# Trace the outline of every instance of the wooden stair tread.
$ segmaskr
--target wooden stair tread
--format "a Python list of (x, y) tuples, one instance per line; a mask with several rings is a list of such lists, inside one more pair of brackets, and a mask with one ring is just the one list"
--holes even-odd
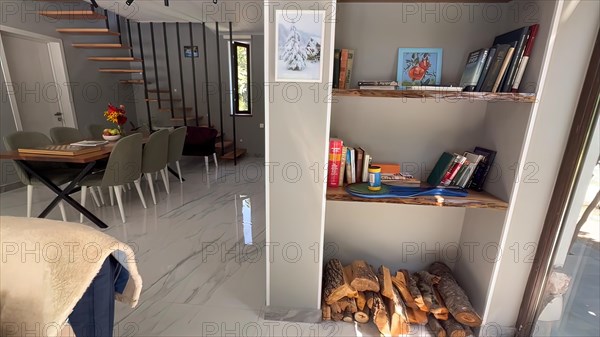
[[(235, 158), (238, 158), (245, 154), (247, 151), (247, 150), (242, 148), (238, 148), (235, 152)], [(234, 151), (231, 151), (225, 154), (220, 158), (233, 160), (234, 158)]]
[(92, 61), (111, 62), (115, 61), (118, 62), (142, 62), (143, 60), (138, 58), (132, 57), (109, 56), (108, 56), (97, 56), (93, 57), (88, 57), (88, 60)]
[[(178, 112), (183, 112), (185, 110), (187, 112), (193, 111), (191, 107), (181, 108), (183, 107), (177, 107), (173, 109), (175, 110), (173, 111)], [(161, 108), (160, 107), (159, 112), (171, 112), (171, 108)]]
[(131, 49), (131, 47), (116, 43), (74, 43), (73, 42), (72, 47), (77, 48), (98, 49)]
[(118, 36), (121, 34), (120, 33), (113, 31), (108, 30), (110, 29), (104, 28), (60, 28), (55, 30), (58, 32), (64, 34), (88, 35), (103, 35)]
[(142, 79), (130, 79), (128, 80), (119, 80), (119, 83), (122, 84), (133, 84), (131, 85), (137, 84), (142, 85), (144, 84), (144, 80)]
[(175, 101), (174, 102), (182, 101), (182, 99), (176, 98), (148, 98), (150, 99), (145, 99), (145, 101), (150, 102), (159, 102), (157, 101), (165, 102)]
[(141, 69), (123, 69), (103, 68), (99, 68), (98, 71), (102, 73), (143, 73), (143, 70)]
[[(233, 141), (230, 141), (227, 140), (223, 141), (223, 147), (226, 148), (227, 148), (233, 145)], [(221, 147), (221, 141), (219, 140), (218, 139), (215, 143), (215, 147), (220, 149)]]
[(56, 19), (86, 20), (105, 20), (106, 16), (95, 12), (90, 10), (72, 10), (68, 11), (62, 10), (49, 10), (47, 11), (39, 11), (38, 14), (48, 17)]

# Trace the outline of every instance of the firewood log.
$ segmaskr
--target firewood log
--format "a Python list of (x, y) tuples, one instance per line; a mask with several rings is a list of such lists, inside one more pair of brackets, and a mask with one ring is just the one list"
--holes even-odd
[(350, 307), (347, 307), (343, 314), (343, 316), (342, 320), (345, 322), (352, 323), (354, 319), (353, 318), (353, 314), (351, 311)]
[(347, 297), (353, 297), (357, 296), (357, 292), (349, 285), (345, 275), (344, 270), (339, 260), (335, 259), (331, 259), (324, 267), (323, 284), (323, 295), (327, 304), (331, 304), (346, 296)]
[(322, 303), (322, 320), (324, 321), (328, 321), (332, 319), (332, 315), (331, 308), (330, 306), (324, 303)]
[[(344, 267), (344, 274), (349, 285), (352, 278), (352, 269), (351, 265), (348, 265)], [(357, 291), (356, 291), (351, 294), (348, 294), (347, 297), (352, 298), (356, 298), (358, 293)], [(350, 285), (351, 288), (355, 289)]]
[(436, 319), (440, 321), (445, 320), (447, 320), (449, 317), (449, 313), (432, 313)]
[(377, 278), (379, 279), (380, 293), (383, 296), (388, 298), (393, 299), (394, 294), (393, 292), (393, 288), (390, 271), (387, 267), (381, 265), (378, 270)]
[(350, 298), (344, 297), (331, 305), (333, 306), (337, 306), (336, 311), (338, 311), (338, 307), (340, 312), (344, 312), (347, 308), (350, 308), (352, 314), (353, 313), (357, 311), (357, 307), (356, 302), (354, 298)]
[(330, 306), (332, 314), (335, 313), (342, 313), (343, 311), (339, 304), (340, 303), (336, 301), (336, 302), (330, 304)]
[(469, 326), (463, 325), (463, 329), (465, 330), (465, 334), (467, 337), (472, 336), (474, 336), (474, 334), (472, 330)]
[(389, 318), (387, 310), (382, 298), (380, 294), (375, 292), (372, 292), (373, 301), (372, 310), (373, 317), (373, 321), (382, 335), (389, 336), (390, 334)]
[(407, 307), (407, 312), (409, 323), (414, 324), (424, 325), (428, 323), (427, 313), (417, 308), (413, 308)]
[(452, 317), (449, 317), (447, 320), (443, 321), (439, 321), (442, 326), (446, 332), (447, 337), (466, 337), (466, 334), (464, 329), (463, 326)]
[(438, 314), (444, 314), (448, 313), (448, 309), (442, 304), (438, 298), (434, 285), (438, 283), (439, 277), (431, 274), (426, 271), (419, 271), (414, 274), (417, 281), (417, 285), (423, 297), (425, 303), (429, 308), (431, 313)]
[(399, 293), (396, 289), (392, 287), (392, 298), (384, 298), (389, 316), (389, 320), (390, 332), (392, 336), (396, 336), (410, 333), (410, 326), (406, 308), (400, 297)]
[(412, 297), (413, 297), (415, 303), (420, 310), (427, 312), (429, 312), (429, 306), (427, 306), (419, 289), (417, 285), (416, 278), (412, 276), (405, 270), (400, 270), (404, 276), (407, 285)]
[(366, 301), (366, 305), (369, 309), (373, 309), (373, 292), (368, 291), (368, 292), (363, 293), (365, 294)]
[(352, 262), (351, 266), (352, 276), (350, 282), (351, 286), (358, 291), (369, 291), (380, 292), (380, 285), (378, 280), (376, 276), (372, 271), (368, 264), (363, 260), (357, 260)]
[(434, 336), (439, 337), (446, 337), (446, 332), (439, 322), (431, 315), (428, 316), (428, 321), (427, 323), (428, 327)]
[(371, 313), (369, 307), (365, 305), (363, 309), (359, 309), (355, 314), (354, 312), (354, 318), (356, 322), (361, 323), (367, 323), (370, 321), (370, 317)]
[(357, 308), (360, 310), (362, 310), (366, 305), (366, 300), (365, 293), (361, 291), (358, 291), (358, 295), (356, 299)]
[(397, 271), (395, 276), (391, 278), (393, 285), (397, 288), (401, 295), (401, 296), (407, 307), (414, 308), (419, 308), (417, 305), (408, 288), (408, 283), (405, 277), (405, 274), (401, 271)]
[(338, 322), (336, 321), (341, 321), (343, 318), (343, 314), (342, 312), (338, 313), (333, 313), (332, 311), (332, 320)]
[(436, 287), (440, 294), (450, 314), (460, 323), (472, 327), (481, 327), (482, 319), (474, 309), (463, 289), (458, 284), (454, 278), (449, 267), (440, 262), (434, 262), (429, 268), (429, 272), (440, 277), (440, 279)]

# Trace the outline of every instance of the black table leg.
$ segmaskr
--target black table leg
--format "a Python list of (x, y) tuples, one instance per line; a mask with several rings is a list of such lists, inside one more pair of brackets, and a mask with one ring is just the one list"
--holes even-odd
[(106, 224), (70, 196), (77, 187), (77, 185), (83, 178), (89, 174), (95, 165), (95, 162), (89, 162), (86, 166), (71, 182), (65, 189), (61, 190), (58, 186), (38, 172), (26, 161), (16, 160), (15, 162), (23, 168), (27, 172), (39, 180), (57, 195), (55, 198), (38, 217), (41, 218), (45, 218), (52, 209), (57, 205), (59, 201), (64, 200), (100, 228), (109, 228)]
[[(167, 167), (169, 172), (172, 174), (178, 179), (180, 178), (178, 174), (178, 173), (168, 166)], [(182, 176), (181, 179), (182, 181), (186, 181), (185, 180)]]

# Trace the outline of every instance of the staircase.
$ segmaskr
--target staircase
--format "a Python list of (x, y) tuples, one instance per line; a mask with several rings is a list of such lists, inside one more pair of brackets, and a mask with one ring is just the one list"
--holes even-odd
[[(204, 116), (198, 115), (192, 107), (182, 106), (184, 99), (175, 96), (169, 90), (159, 89), (159, 79), (155, 78), (149, 82), (144, 59), (143, 45), (135, 48), (140, 50), (138, 57), (134, 57), (134, 47), (123, 43), (121, 27), (121, 18), (116, 13), (113, 17), (113, 26), (116, 25), (116, 29), (111, 28), (110, 16), (108, 10), (101, 10), (90, 6), (90, 10), (63, 10), (39, 11), (38, 14), (57, 20), (82, 20), (103, 22), (106, 27), (90, 28), (58, 28), (56, 31), (67, 36), (86, 36), (113, 37), (119, 40), (112, 43), (71, 43), (72, 48), (99, 50), (114, 50), (120, 52), (127, 51), (129, 55), (93, 56), (86, 57), (89, 62), (98, 62), (102, 65), (110, 65), (105, 67), (99, 67), (97, 72), (110, 76), (130, 76), (130, 78), (118, 79), (119, 85), (144, 85), (145, 99), (148, 109), (148, 118), (152, 118), (151, 115), (158, 116), (162, 114), (170, 114), (170, 117), (160, 119), (170, 121), (171, 125), (156, 125), (152, 127), (189, 126), (208, 126), (208, 124), (201, 124)], [(223, 135), (219, 132), (215, 145), (218, 153), (222, 158), (235, 160), (246, 153), (245, 149), (238, 148), (234, 151), (233, 141), (222, 139)], [(133, 42), (129, 20), (126, 20), (127, 26), (128, 43)], [(167, 56), (167, 71), (170, 80), (170, 71), (169, 62)], [(38, 0), (61, 2), (63, 0)], [(184, 76), (180, 67), (180, 77)], [(155, 57), (153, 44), (152, 57)], [(139, 39), (141, 41), (141, 35), (138, 30)], [(163, 82), (162, 88), (167, 87)], [(154, 34), (152, 30), (152, 39), (154, 39)], [(157, 60), (153, 60), (155, 67)], [(154, 74), (156, 78), (156, 70)]]

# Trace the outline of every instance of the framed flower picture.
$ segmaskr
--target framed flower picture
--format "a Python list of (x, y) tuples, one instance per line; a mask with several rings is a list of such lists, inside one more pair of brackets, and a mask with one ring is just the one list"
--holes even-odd
[(398, 48), (398, 55), (397, 81), (401, 89), (412, 86), (440, 85), (441, 81), (442, 55), (442, 48)]
[(290, 9), (288, 10), (276, 10), (275, 14), (276, 24), (276, 40), (277, 44), (276, 53), (276, 59), (275, 80), (282, 82), (322, 82), (322, 69), (323, 65), (321, 52), (324, 34), (324, 28), (325, 10), (302, 10)]

